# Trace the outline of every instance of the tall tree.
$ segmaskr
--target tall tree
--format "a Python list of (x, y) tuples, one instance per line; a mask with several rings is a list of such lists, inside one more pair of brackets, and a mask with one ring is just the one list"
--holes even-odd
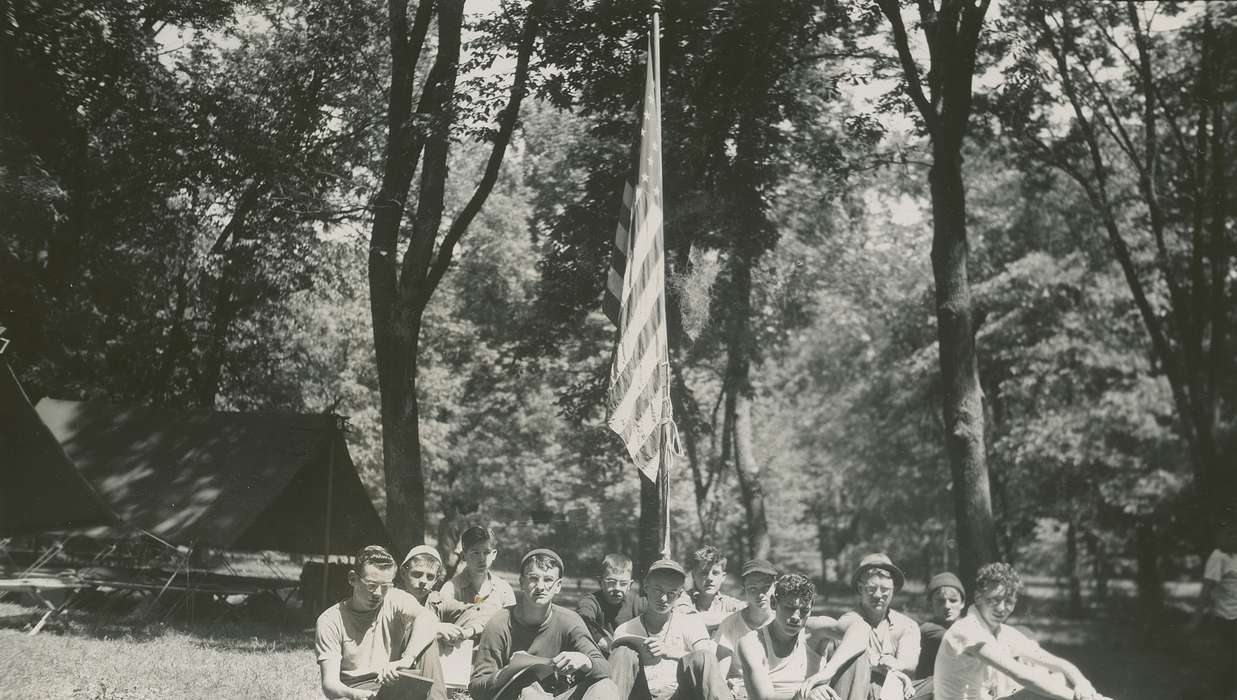
[[(1030, 0), (1011, 5), (1011, 14), (1028, 26), (1029, 40), (1007, 72), (1009, 79), (996, 110), (1019, 152), (1069, 177), (1090, 202), (1131, 294), (1150, 343), (1157, 371), (1168, 380), (1181, 436), (1187, 446), (1202, 513), (1212, 524), (1233, 518), (1237, 492), (1237, 472), (1232, 455), (1233, 411), (1237, 406), (1230, 338), (1233, 323), (1232, 236), (1234, 166), (1231, 158), (1237, 67), (1230, 50), (1237, 16), (1229, 6), (1209, 4), (1168, 32), (1152, 32), (1157, 13), (1135, 2), (1094, 7)], [(1142, 539), (1144, 549), (1155, 546), (1153, 532)], [(1178, 14), (1177, 7), (1166, 6), (1168, 18)], [(1070, 118), (1060, 123), (1061, 107)], [(1197, 546), (1211, 546), (1204, 535)]]
[[(417, 387), (418, 355), (425, 310), (450, 265), (455, 249), (492, 190), (516, 126), (522, 100), (527, 92), (531, 58), (542, 20), (543, 0), (535, 1), (525, 10), (505, 6), (508, 13), (490, 23), (494, 43), (514, 38), (516, 56), (514, 77), (494, 131), (486, 132), (492, 144), (488, 160), (472, 196), (443, 232), (444, 202), (453, 129), (459, 129), (457, 85), (461, 74), (461, 38), (464, 21), (464, 0), (420, 0), (409, 25), (409, 0), (390, 0), (387, 5), (391, 66), (387, 113), (387, 134), (380, 188), (374, 200), (374, 216), (370, 236), (369, 273), (371, 311), (382, 407), (382, 427), (388, 527), (397, 545), (404, 549), (424, 540), (426, 529), (426, 481), (421, 449)], [(414, 105), (419, 62), (431, 52), (426, 41), (432, 23), (437, 27), (436, 54)], [(405, 210), (412, 208), (406, 246), (400, 252)], [(413, 209), (410, 192), (418, 165), (421, 175)]]
[(978, 325), (969, 282), (965, 183), (962, 174), (962, 149), (971, 116), (973, 82), (982, 27), (990, 1), (952, 0), (918, 2), (919, 21), (930, 56), (925, 77), (914, 57), (899, 0), (877, 0), (890, 25), (907, 92), (922, 119), (931, 141), (932, 163), (928, 177), (931, 196), (933, 224), (932, 262), (935, 291), (939, 360), (943, 385), (944, 436), (951, 470), (961, 573), (970, 582), (979, 566), (996, 558), (996, 550), (986, 454), (984, 397), (979, 379), (976, 334)]

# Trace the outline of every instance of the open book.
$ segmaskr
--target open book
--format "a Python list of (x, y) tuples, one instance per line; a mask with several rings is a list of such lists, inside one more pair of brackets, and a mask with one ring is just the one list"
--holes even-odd
[(493, 698), (514, 697), (517, 693), (513, 692), (553, 675), (555, 671), (550, 658), (530, 654), (524, 651), (517, 651), (512, 654), (510, 661), (498, 674), (496, 679), (498, 686)]
[(375, 700), (425, 700), (428, 696), (433, 682), (425, 677), (404, 669), (399, 669), (395, 679), (385, 684), (379, 684), (376, 673), (367, 673), (349, 678), (345, 682), (349, 687), (363, 690), (378, 691)]

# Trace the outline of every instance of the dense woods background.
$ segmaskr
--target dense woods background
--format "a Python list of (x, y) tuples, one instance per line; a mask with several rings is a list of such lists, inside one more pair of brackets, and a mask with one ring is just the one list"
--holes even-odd
[[(1237, 502), (1234, 173), (1237, 7), (1219, 3), (899, 2), (665, 2), (663, 52), (664, 149), (674, 404), (688, 456), (671, 480), (674, 551), (710, 539), (741, 558), (759, 552), (797, 570), (833, 578), (866, 550), (885, 549), (914, 577), (999, 556), (1070, 582), (1076, 611), (1117, 577), (1136, 577), (1142, 602), (1157, 606), (1164, 579), (1195, 576), (1216, 524)], [(5, 355), (33, 395), (226, 410), (332, 412), (349, 418), (352, 455), (401, 547), (472, 521), (500, 526), (507, 553), (537, 541), (559, 547), (574, 565), (634, 546), (640, 485), (601, 415), (612, 333), (599, 309), (611, 238), (637, 126), (647, 8), (642, 3), (546, 1), (478, 7), (456, 0), (411, 2), (170, 0), (161, 2), (0, 0), (0, 321), (12, 343)]]

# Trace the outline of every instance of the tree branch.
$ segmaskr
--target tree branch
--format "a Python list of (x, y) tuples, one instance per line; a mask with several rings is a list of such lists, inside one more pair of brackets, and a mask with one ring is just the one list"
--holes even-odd
[(901, 13), (898, 0), (877, 0), (878, 6), (889, 20), (893, 31), (896, 50), (905, 75), (907, 91), (923, 117), (930, 134), (935, 134), (938, 129), (939, 116), (933, 104), (925, 97), (918, 69), (910, 50), (907, 32)]
[(499, 128), (482, 178), (472, 196), (450, 227), (439, 248), (429, 272), (425, 292), (430, 294), (436, 288), (451, 262), (456, 245), (466, 231), (493, 189), (517, 122), (522, 102), (528, 91), (528, 80), (531, 57), (538, 33), (545, 0), (535, 0), (529, 9), (518, 47), (516, 69), (507, 105), (499, 115)]

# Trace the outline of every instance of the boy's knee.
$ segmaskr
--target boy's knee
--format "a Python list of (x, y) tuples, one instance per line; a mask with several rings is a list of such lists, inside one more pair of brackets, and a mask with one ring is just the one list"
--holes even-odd
[(708, 665), (717, 663), (716, 655), (707, 651), (699, 650), (688, 653), (679, 660), (679, 665), (685, 669), (703, 669)]
[(629, 665), (634, 667), (639, 666), (640, 662), (639, 656), (637, 652), (631, 648), (626, 646), (621, 646), (612, 650), (607, 664), (612, 668)]
[(619, 700), (619, 691), (614, 681), (609, 678), (601, 678), (590, 684), (580, 700)]

